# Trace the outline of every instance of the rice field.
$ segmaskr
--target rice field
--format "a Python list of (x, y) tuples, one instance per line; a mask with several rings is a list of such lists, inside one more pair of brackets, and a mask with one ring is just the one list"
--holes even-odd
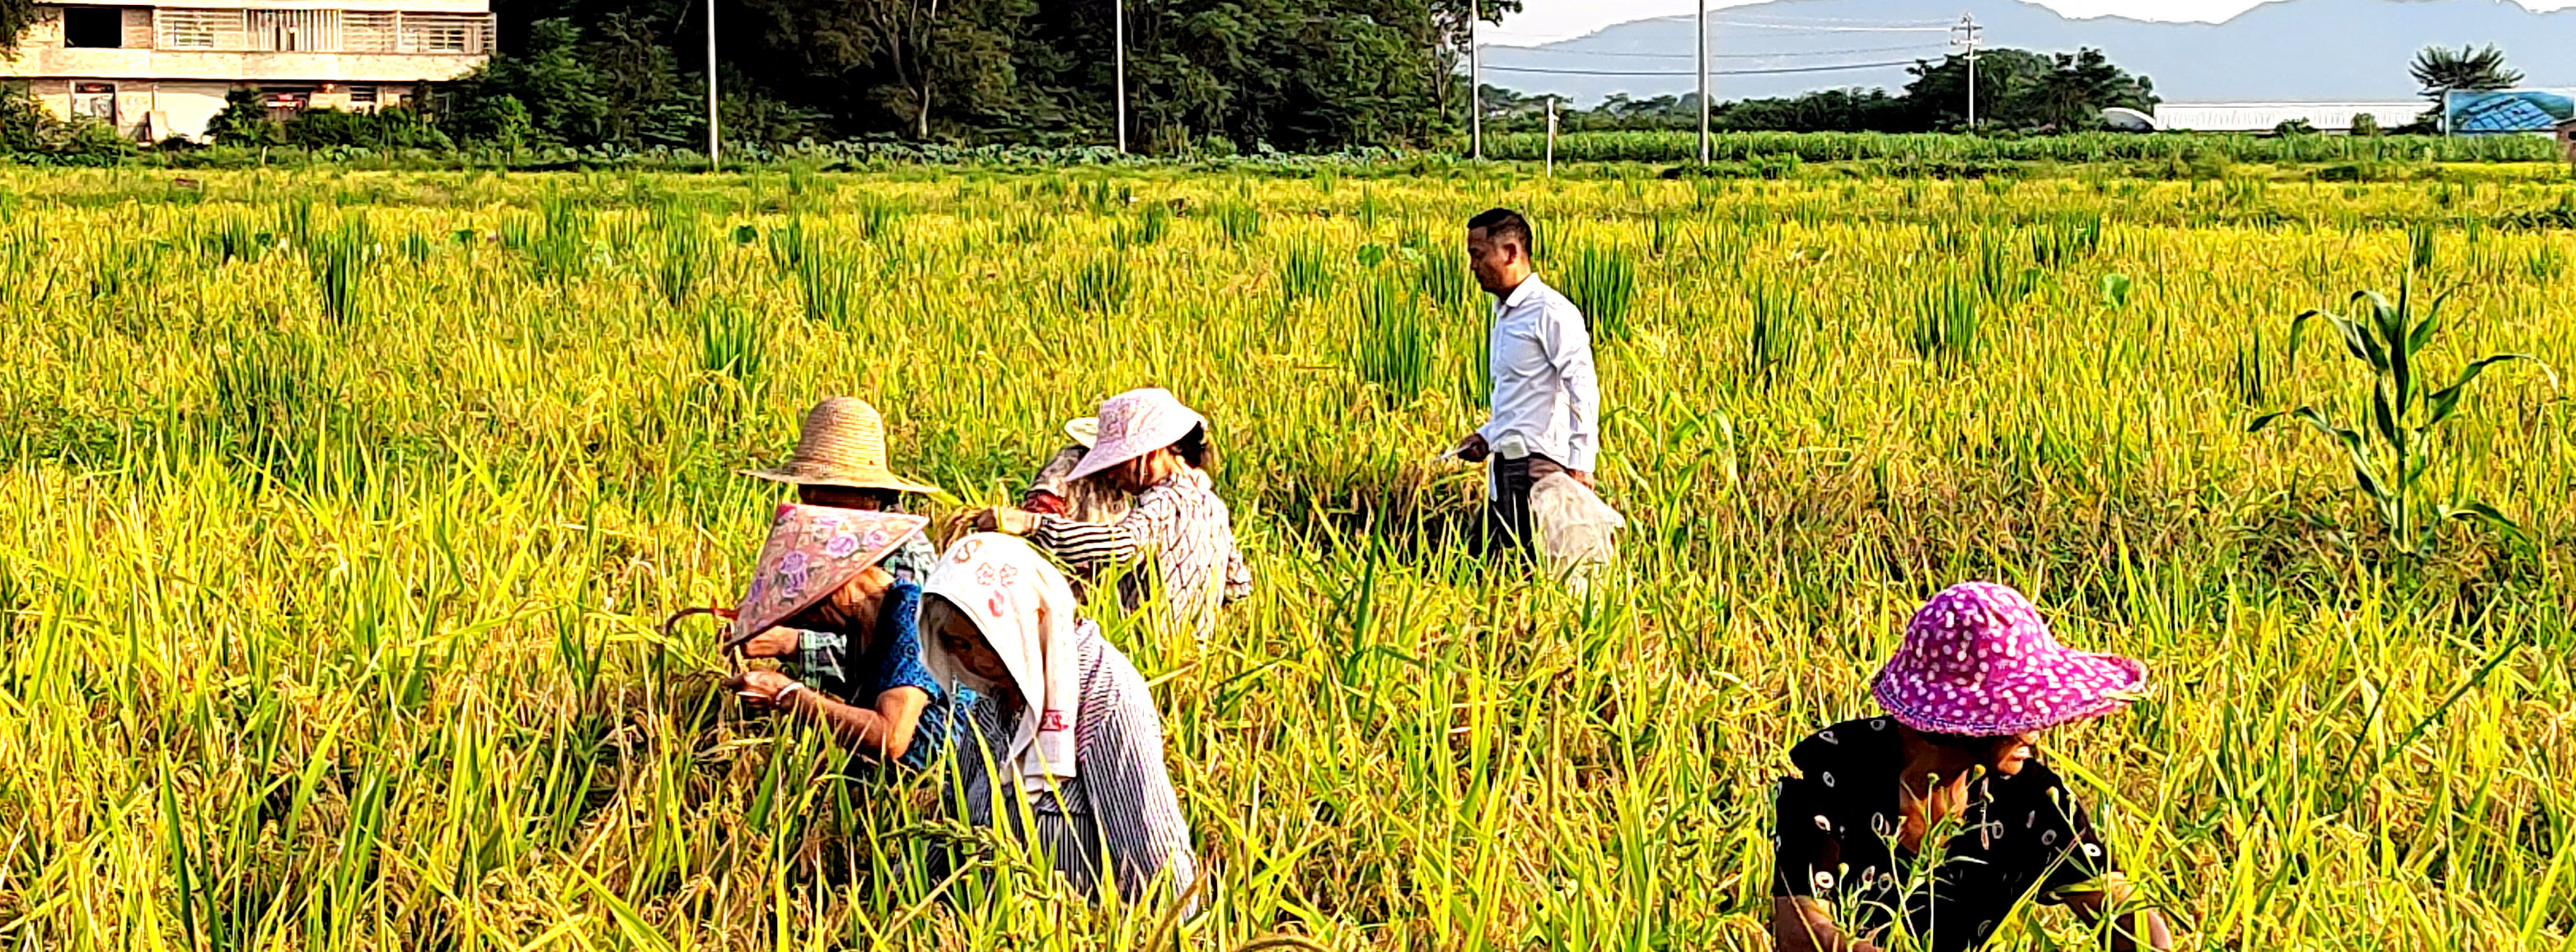
[[(2287, 423), (2249, 434), (2256, 414), (2304, 405), (2368, 431), (2368, 378), (2327, 327), (2292, 319), (2368, 288), (2457, 289), (2417, 370), (2438, 384), (2490, 351), (2576, 368), (2576, 192), (2561, 175), (2377, 184), (2276, 180), (2243, 171), (2213, 181), (1544, 178), (1506, 165), (1433, 177), (927, 170), (861, 175), (198, 173), (0, 171), (0, 812), (0, 942), (17, 949), (1767, 949), (1768, 787), (1798, 737), (1869, 709), (1865, 684), (1919, 600), (1954, 580), (1990, 578), (2029, 590), (2068, 643), (2144, 658), (2156, 693), (2128, 714), (2052, 733), (2048, 757), (2089, 796), (2135, 881), (2171, 912), (2183, 949), (2576, 949), (2576, 405), (2539, 363), (2496, 364), (2423, 442), (2415, 507), (2484, 501), (2519, 529), (2425, 516), (2421, 547), (2400, 544), (2339, 446)], [(801, 410), (825, 394), (864, 395), (888, 414), (900, 469), (949, 488), (932, 514), (1005, 501), (1099, 397), (1146, 383), (1169, 386), (1217, 422), (1217, 472), (1260, 586), (1206, 645), (1153, 643), (1102, 605), (1108, 633), (1155, 683), (1182, 801), (1212, 872), (1199, 917), (1068, 903), (1016, 852), (938, 815), (928, 783), (848, 779), (820, 735), (747, 715), (727, 694), (709, 630), (655, 628), (674, 609), (733, 598), (777, 492), (732, 472), (785, 454)], [(1606, 395), (1604, 490), (1630, 516), (1621, 577), (1583, 597), (1464, 557), (1479, 477), (1430, 459), (1480, 420), (1482, 310), (1459, 250), (1461, 221), (1493, 203), (1520, 206), (1540, 227), (1540, 270), (1590, 311)], [(2062, 909), (2025, 909), (1997, 948), (2095, 948)], [(979, 860), (933, 881), (922, 857), (956, 845)]]

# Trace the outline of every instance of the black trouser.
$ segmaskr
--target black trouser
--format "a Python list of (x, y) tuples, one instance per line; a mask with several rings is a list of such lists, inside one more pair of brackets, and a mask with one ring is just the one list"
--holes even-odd
[(1542, 455), (1533, 454), (1519, 459), (1492, 458), (1490, 462), (1494, 497), (1488, 501), (1486, 548), (1488, 556), (1509, 552), (1531, 553), (1536, 543), (1530, 508), (1530, 494), (1536, 483), (1549, 475), (1568, 472), (1562, 465)]

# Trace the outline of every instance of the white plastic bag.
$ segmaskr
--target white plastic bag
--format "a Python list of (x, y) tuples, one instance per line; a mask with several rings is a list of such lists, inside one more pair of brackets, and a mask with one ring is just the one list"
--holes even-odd
[(1616, 562), (1616, 534), (1627, 522), (1595, 492), (1564, 473), (1553, 473), (1539, 480), (1531, 490), (1529, 504), (1541, 562), (1548, 574), (1563, 580), (1578, 593), (1583, 593)]

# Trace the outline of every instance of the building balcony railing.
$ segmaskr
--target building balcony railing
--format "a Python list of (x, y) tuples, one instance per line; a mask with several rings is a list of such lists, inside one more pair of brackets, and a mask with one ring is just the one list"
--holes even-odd
[(494, 48), (494, 17), (487, 13), (420, 13), (384, 11), (219, 9), (161, 8), (154, 11), (155, 46), (162, 51), (342, 53), (367, 54), (484, 56)]

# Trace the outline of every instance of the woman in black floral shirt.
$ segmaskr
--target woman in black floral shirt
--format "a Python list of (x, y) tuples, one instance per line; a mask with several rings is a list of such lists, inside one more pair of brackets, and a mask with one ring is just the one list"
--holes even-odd
[(1873, 950), (1905, 938), (1931, 952), (1982, 948), (2022, 901), (2067, 905), (2090, 923), (2112, 919), (2108, 942), (2114, 950), (2171, 947), (2164, 921), (2154, 910), (2138, 911), (2112, 857), (2069, 787), (2034, 754), (2043, 729), (2114, 711), (2134, 699), (2144, 671), (2133, 659), (2073, 652), (2059, 646), (2026, 598), (2001, 584), (1967, 583), (1943, 591), (1913, 617), (1903, 647), (1877, 677), (1873, 693), (1888, 716), (1848, 721), (1821, 731), (1792, 748), (1794, 775), (1781, 781), (1776, 798), (1775, 938), (1781, 950)]

